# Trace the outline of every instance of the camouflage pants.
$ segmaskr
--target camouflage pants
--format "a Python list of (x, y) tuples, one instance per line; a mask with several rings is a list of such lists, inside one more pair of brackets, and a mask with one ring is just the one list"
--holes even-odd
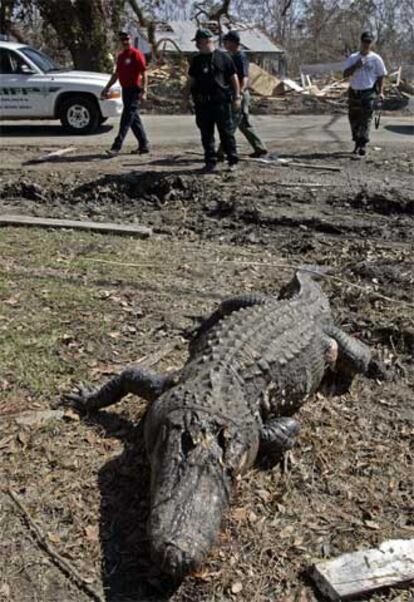
[(360, 90), (354, 90), (350, 87), (348, 100), (349, 118), (353, 140), (360, 145), (366, 145), (369, 141), (369, 136), (374, 110), (374, 102), (376, 97), (376, 93), (374, 89)]
[[(233, 120), (234, 134), (238, 128), (242, 133), (255, 151), (265, 151), (267, 150), (265, 145), (256, 132), (250, 121), (250, 115), (249, 111), (250, 103), (250, 94), (247, 90), (242, 93), (241, 108), (238, 110), (232, 110), (232, 116)], [(219, 155), (223, 154), (220, 146), (218, 153)]]

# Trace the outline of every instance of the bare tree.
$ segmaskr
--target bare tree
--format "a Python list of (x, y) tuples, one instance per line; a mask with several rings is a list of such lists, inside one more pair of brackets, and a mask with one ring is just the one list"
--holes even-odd
[(76, 68), (103, 71), (112, 68), (108, 54), (113, 45), (114, 33), (119, 27), (121, 13), (124, 5), (124, 0), (34, 0), (45, 22), (51, 25), (70, 53)]
[(156, 51), (155, 28), (155, 23), (154, 4), (159, 5), (159, 1), (154, 3), (146, 1), (142, 2), (138, 2), (137, 0), (127, 0), (129, 5), (137, 19), (139, 26), (146, 29), (148, 42), (154, 54)]

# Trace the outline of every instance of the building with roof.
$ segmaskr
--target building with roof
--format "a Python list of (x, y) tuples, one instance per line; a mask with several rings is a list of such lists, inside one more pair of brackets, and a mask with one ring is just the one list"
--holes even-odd
[[(283, 72), (284, 58), (284, 50), (273, 42), (265, 33), (258, 28), (244, 24), (227, 22), (221, 23), (204, 21), (200, 26), (209, 28), (215, 35), (216, 42), (220, 45), (220, 40), (229, 30), (236, 30), (240, 35), (242, 48), (249, 56), (250, 60), (271, 72), (278, 73)], [(156, 48), (167, 56), (175, 57), (179, 55), (189, 57), (198, 51), (193, 40), (197, 26), (193, 21), (170, 21), (157, 23), (155, 27), (154, 36)], [(148, 41), (147, 32), (144, 28), (140, 28), (130, 22), (126, 27), (134, 39), (134, 45), (146, 54), (151, 54), (152, 50)]]

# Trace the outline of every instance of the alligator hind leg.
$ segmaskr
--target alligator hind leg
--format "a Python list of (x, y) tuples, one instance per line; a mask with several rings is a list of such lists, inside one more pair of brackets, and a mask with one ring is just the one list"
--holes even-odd
[(281, 417), (272, 419), (263, 424), (260, 434), (260, 439), (259, 456), (266, 459), (266, 464), (274, 465), (280, 459), (283, 453), (289, 450), (293, 447), (297, 435), (300, 429), (299, 422), (291, 417)]
[(326, 373), (321, 386), (320, 390), (327, 394), (334, 395), (339, 395), (348, 392), (356, 374), (362, 374), (367, 377), (373, 379), (389, 380), (392, 376), (392, 372), (379, 360), (372, 357), (371, 351), (368, 346), (334, 326), (329, 326), (323, 329), (327, 338), (337, 346), (337, 357), (333, 357), (328, 358), (329, 353), (326, 354), (325, 358), (330, 369)]
[(61, 403), (64, 405), (70, 405), (83, 412), (95, 411), (116, 403), (128, 394), (131, 393), (138, 395), (148, 401), (152, 401), (162, 394), (166, 390), (174, 385), (176, 381), (177, 373), (159, 375), (150, 371), (143, 369), (131, 367), (126, 369), (118, 375), (110, 379), (107, 383), (97, 390), (91, 390), (84, 387), (78, 387), (77, 391), (70, 394), (65, 395)]
[(359, 373), (368, 374), (372, 358), (371, 351), (368, 346), (334, 326), (330, 326), (324, 331), (328, 336), (335, 340), (338, 346), (338, 368), (343, 369), (354, 374)]

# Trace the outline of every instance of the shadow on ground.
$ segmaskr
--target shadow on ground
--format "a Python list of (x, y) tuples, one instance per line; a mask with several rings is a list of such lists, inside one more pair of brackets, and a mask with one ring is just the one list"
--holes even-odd
[(101, 499), (100, 516), (100, 543), (102, 547), (102, 581), (107, 602), (147, 602), (168, 600), (175, 592), (180, 584), (174, 584), (151, 562), (146, 527), (149, 508), (149, 466), (144, 451), (142, 421), (136, 426), (117, 414), (109, 412), (100, 412), (87, 418), (88, 423), (103, 428), (107, 436), (115, 437), (123, 441), (125, 448), (121, 455), (110, 460), (100, 469), (98, 479)]
[(97, 160), (110, 159), (112, 158), (104, 153), (91, 153), (86, 155), (75, 155), (68, 157), (52, 157), (48, 160), (44, 160), (34, 159), (28, 160), (22, 163), (23, 166), (35, 165), (39, 163), (66, 163), (89, 162)]
[[(43, 125), (41, 124), (25, 125), (0, 125), (0, 135), (10, 137), (21, 137), (25, 136), (30, 137), (50, 137), (54, 136), (59, 137), (67, 137), (72, 135), (65, 131), (61, 125)], [(93, 136), (100, 135), (113, 129), (113, 126), (105, 124), (101, 126), (94, 132), (90, 134), (86, 136)], [(79, 135), (73, 134), (75, 140)]]
[(350, 158), (351, 154), (351, 150), (348, 151), (341, 151), (323, 152), (301, 153), (282, 153), (278, 156), (281, 158), (289, 158), (294, 160), (301, 159), (306, 159), (310, 160), (317, 159), (333, 159)]
[(383, 127), (385, 129), (396, 134), (409, 135), (413, 136), (414, 134), (414, 125), (387, 125)]

